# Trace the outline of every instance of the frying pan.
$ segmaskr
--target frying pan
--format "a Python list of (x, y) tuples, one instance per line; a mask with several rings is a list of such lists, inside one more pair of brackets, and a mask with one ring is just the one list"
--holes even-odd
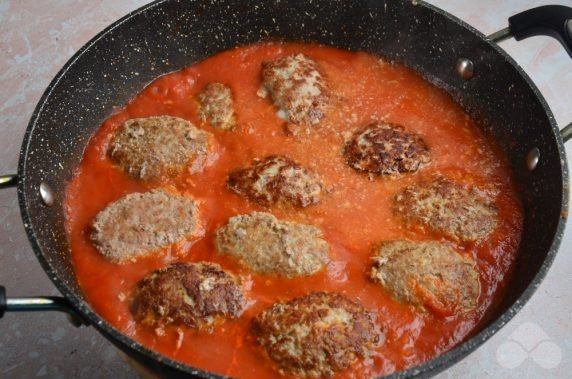
[[(38, 260), (65, 298), (39, 299), (34, 306), (67, 310), (77, 321), (90, 323), (121, 349), (159, 373), (170, 376), (189, 375), (215, 377), (157, 354), (127, 338), (98, 316), (84, 300), (75, 278), (64, 231), (61, 204), (64, 189), (74, 167), (78, 165), (89, 137), (116, 106), (124, 104), (155, 77), (188, 65), (233, 46), (269, 39), (304, 40), (356, 50), (365, 50), (408, 65), (451, 94), (498, 142), (508, 155), (521, 191), (525, 210), (524, 232), (518, 261), (507, 292), (494, 317), (480, 333), (453, 350), (429, 362), (395, 376), (427, 375), (443, 369), (459, 360), (485, 341), (509, 320), (530, 297), (546, 273), (558, 249), (567, 215), (568, 197), (568, 173), (562, 139), (570, 138), (572, 127), (565, 128), (561, 135), (543, 98), (524, 72), (500, 49), (471, 27), (425, 3), (405, 1), (352, 2), (332, 1), (259, 3), (259, 7), (232, 0), (219, 1), (215, 3), (168, 1), (154, 3), (123, 18), (96, 37), (74, 56), (51, 83), (35, 110), (25, 135), (21, 151), (17, 177), (3, 177), (2, 187), (17, 184), (21, 212), (26, 231)], [(559, 38), (570, 54), (572, 31), (572, 11), (568, 8), (538, 10), (512, 18), (510, 30), (491, 37), (496, 40), (510, 34), (519, 39), (537, 33), (551, 34)], [(1, 309), (27, 308), (31, 305), (17, 299), (0, 300)]]

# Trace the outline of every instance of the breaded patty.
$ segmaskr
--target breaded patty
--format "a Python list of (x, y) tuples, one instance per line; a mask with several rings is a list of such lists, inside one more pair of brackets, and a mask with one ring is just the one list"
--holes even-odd
[(326, 82), (316, 62), (303, 54), (299, 53), (284, 57), (278, 58), (263, 64), (262, 71), (262, 87), (259, 93), (265, 96), (269, 92), (275, 104), (279, 109), (279, 116), (292, 124), (302, 124), (313, 125), (318, 123), (324, 116), (324, 112), (329, 100), (329, 93)]
[(344, 154), (348, 165), (356, 170), (379, 175), (389, 175), (407, 172), (414, 172), (431, 161), (428, 148), (424, 141), (419, 135), (407, 132), (402, 126), (383, 122), (375, 122), (354, 133), (352, 138), (345, 146)]
[(112, 137), (108, 152), (113, 162), (123, 169), (128, 174), (139, 179), (147, 180), (179, 174), (186, 170), (193, 172), (200, 171), (212, 157), (213, 139), (211, 134), (195, 127), (192, 123), (181, 118), (168, 116), (157, 116), (159, 117), (136, 118), (125, 121)]
[(369, 313), (359, 304), (335, 293), (314, 292), (286, 303), (277, 303), (264, 311), (255, 318), (252, 325), (252, 333), (271, 359), (277, 364), (281, 371), (301, 377), (314, 377), (329, 376), (346, 369), (355, 361), (369, 355), (373, 349), (384, 342), (384, 336), (375, 322), (373, 314)]
[(200, 263), (176, 263), (153, 272), (140, 281), (135, 288), (130, 309), (136, 321), (144, 325), (155, 327), (161, 327), (169, 325), (183, 325), (195, 328), (201, 328), (211, 326), (223, 318), (232, 319), (238, 318), (246, 307), (246, 300), (240, 288), (238, 279), (231, 274), (221, 269), (219, 265), (212, 263), (202, 262)]
[(443, 244), (436, 242), (417, 242), (404, 240), (382, 242), (374, 251), (373, 264), (370, 275), (372, 280), (382, 285), (396, 300), (422, 308), (427, 309), (439, 315), (446, 316), (469, 311), (476, 307), (480, 291), (479, 276), (476, 270), (474, 261), (470, 258), (462, 256)]
[(198, 95), (200, 101), (199, 116), (202, 121), (205, 121), (215, 128), (226, 130), (232, 130), (236, 125), (236, 119), (233, 104), (232, 90), (227, 86), (220, 83), (214, 82), (206, 85)]
[(91, 225), (92, 229), (91, 240), (97, 249), (110, 261), (116, 263), (124, 263), (135, 260), (140, 257), (147, 256), (184, 239), (195, 238), (203, 234), (199, 212), (196, 201), (189, 197), (170, 193), (160, 188), (146, 193), (132, 193), (110, 204), (97, 214)]
[(498, 212), (494, 201), (487, 196), (474, 189), (469, 189), (444, 177), (440, 176), (430, 181), (421, 183), (404, 188), (393, 197), (393, 213), (407, 221), (416, 222), (456, 240), (467, 242), (475, 241), (485, 237), (496, 228), (498, 217)]
[(252, 166), (232, 172), (229, 176), (227, 184), (230, 189), (243, 196), (262, 205), (268, 206), (277, 203), (285, 203), (300, 207), (304, 207), (319, 202), (322, 186), (320, 177), (315, 173), (302, 167), (287, 157), (274, 155), (266, 157), (255, 161)]
[(231, 217), (225, 226), (221, 227), (216, 233), (216, 247), (219, 252), (234, 257), (247, 267), (256, 272), (290, 277), (311, 275), (321, 270), (329, 261), (328, 251), (329, 247), (326, 241), (321, 238), (322, 234), (320, 230), (314, 226), (279, 220), (270, 213), (258, 212), (253, 212), (249, 214)]

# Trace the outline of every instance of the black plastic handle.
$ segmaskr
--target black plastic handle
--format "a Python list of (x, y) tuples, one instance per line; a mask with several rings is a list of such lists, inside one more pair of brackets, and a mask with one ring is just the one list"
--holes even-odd
[(2, 286), (0, 286), (0, 318), (2, 318), (6, 310), (7, 306), (6, 292), (4, 287)]
[(564, 142), (566, 142), (572, 139), (572, 121), (571, 123), (561, 130), (561, 135)]
[[(11, 298), (7, 298), (5, 287), (0, 286), (0, 319), (7, 312), (54, 311), (60, 311), (66, 313), (71, 323), (76, 326), (89, 325), (71, 305), (67, 299), (63, 297), (33, 297)], [(0, 189), (18, 186), (18, 175), (0, 175)]]
[(71, 305), (68, 300), (62, 297), (34, 297), (12, 298), (7, 298), (5, 287), (0, 286), (0, 318), (2, 318), (5, 312), (19, 312), (42, 311), (58, 311), (66, 313), (70, 322), (77, 327), (83, 325), (89, 325), (89, 323), (79, 315)]
[(557, 5), (548, 5), (531, 9), (515, 15), (509, 18), (509, 27), (512, 34), (517, 41), (533, 36), (542, 35), (552, 36), (560, 41), (570, 56), (572, 57), (572, 7)]

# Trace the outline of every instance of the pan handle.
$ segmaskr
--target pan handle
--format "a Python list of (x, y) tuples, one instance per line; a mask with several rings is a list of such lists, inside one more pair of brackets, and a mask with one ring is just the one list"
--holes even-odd
[(13, 187), (17, 186), (18, 182), (18, 178), (17, 175), (0, 175), (0, 189), (6, 188)]
[(543, 35), (554, 37), (563, 45), (569, 55), (572, 57), (572, 8), (560, 5), (547, 5), (530, 9), (526, 11), (516, 14), (508, 19), (509, 27), (499, 31), (488, 36), (488, 39), (497, 43), (509, 38), (514, 37), (518, 41), (532, 36)]
[(572, 139), (572, 121), (571, 123), (561, 130), (561, 135), (564, 142), (566, 142)]
[(68, 300), (62, 297), (34, 297), (12, 298), (6, 297), (6, 292), (5, 287), (0, 286), (0, 318), (2, 318), (5, 312), (19, 312), (42, 311), (60, 311), (66, 313), (70, 322), (77, 327), (84, 325), (89, 325), (89, 323), (78, 314), (69, 303)]
[[(508, 19), (509, 27), (491, 34), (487, 37), (491, 42), (498, 43), (507, 39), (513, 37), (518, 41), (532, 36), (543, 35), (554, 37), (561, 43), (571, 58), (572, 56), (572, 7), (557, 5), (547, 5), (530, 9), (526, 11), (516, 14)], [(561, 135), (564, 143), (572, 139), (572, 122), (561, 130)]]
[[(82, 318), (74, 309), (65, 297), (34, 297), (12, 298), (6, 297), (6, 292), (5, 287), (0, 286), (0, 318), (2, 318), (5, 312), (51, 311), (60, 311), (66, 313), (71, 323), (75, 326), (88, 325), (87, 321)], [(18, 186), (18, 175), (0, 175), (0, 189)]]

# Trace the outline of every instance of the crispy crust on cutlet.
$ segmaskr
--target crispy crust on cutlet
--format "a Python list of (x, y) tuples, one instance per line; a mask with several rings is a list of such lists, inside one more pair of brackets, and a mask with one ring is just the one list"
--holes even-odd
[(359, 304), (335, 293), (315, 292), (285, 303), (276, 303), (254, 318), (251, 330), (257, 341), (269, 356), (278, 366), (281, 371), (301, 377), (315, 377), (330, 376), (346, 369), (357, 360), (370, 355), (373, 349), (384, 342), (384, 335), (376, 324), (374, 315), (366, 310)]
[(290, 159), (283, 156), (273, 155), (255, 161), (252, 166), (234, 171), (228, 177), (227, 186), (236, 193), (265, 206), (281, 203), (285, 203), (302, 208), (318, 202), (322, 191), (321, 178), (315, 173), (302, 167)]
[(212, 127), (223, 130), (232, 130), (236, 125), (236, 119), (233, 104), (233, 98), (231, 89), (222, 83), (214, 82), (206, 85), (198, 95), (200, 103), (199, 111), (198, 115), (201, 120), (209, 123)]
[(262, 71), (262, 89), (260, 93), (264, 95), (269, 92), (282, 118), (294, 125), (300, 124), (313, 125), (317, 124), (324, 116), (325, 109), (329, 102), (330, 94), (325, 80), (316, 62), (303, 54), (299, 53), (272, 60), (263, 64)]
[(398, 301), (445, 316), (471, 311), (476, 307), (480, 291), (479, 276), (472, 259), (458, 254), (444, 244), (432, 241), (421, 242), (405, 240), (383, 241), (374, 250), (373, 263), (370, 274), (372, 281), (380, 284)]
[(246, 306), (246, 300), (240, 288), (238, 278), (220, 268), (218, 264), (203, 262), (199, 263), (176, 263), (153, 272), (140, 281), (135, 288), (130, 309), (136, 321), (144, 325), (152, 327), (163, 327), (169, 325), (183, 325), (195, 328), (201, 328), (210, 327), (223, 319), (234, 319), (240, 317)]
[(329, 247), (326, 241), (322, 239), (322, 232), (314, 226), (279, 220), (271, 214), (262, 212), (253, 212), (249, 214), (231, 217), (226, 224), (216, 232), (215, 244), (219, 253), (231, 256), (237, 259), (245, 266), (256, 272), (289, 277), (304, 276), (311, 275), (323, 269), (329, 261), (328, 251)]
[(353, 137), (345, 146), (344, 154), (348, 165), (358, 171), (379, 175), (393, 175), (408, 172), (414, 172), (426, 165), (431, 161), (428, 148), (423, 139), (418, 135), (406, 131), (402, 126), (383, 122), (375, 122), (354, 133)]
[(191, 197), (170, 193), (162, 189), (157, 189), (144, 193), (132, 193), (110, 204), (96, 215), (92, 222), (90, 238), (97, 249), (110, 261), (114, 263), (126, 263), (148, 255), (160, 252), (160, 250), (184, 239), (193, 239), (203, 234), (197, 202)]
[(211, 134), (195, 127), (191, 122), (177, 117), (167, 116), (157, 116), (159, 117), (136, 118), (125, 121), (112, 137), (108, 150), (108, 154), (113, 162), (128, 174), (138, 179), (149, 180), (177, 175), (186, 170), (192, 173), (200, 171), (210, 160), (214, 159), (212, 151), (214, 142)]
[(496, 228), (498, 220), (498, 210), (493, 200), (487, 195), (479, 192), (473, 188), (467, 188), (443, 176), (439, 176), (430, 181), (425, 181), (406, 187), (395, 195), (393, 199), (393, 213), (408, 222), (418, 223), (425, 226), (450, 238), (464, 242), (474, 242), (487, 236)]

